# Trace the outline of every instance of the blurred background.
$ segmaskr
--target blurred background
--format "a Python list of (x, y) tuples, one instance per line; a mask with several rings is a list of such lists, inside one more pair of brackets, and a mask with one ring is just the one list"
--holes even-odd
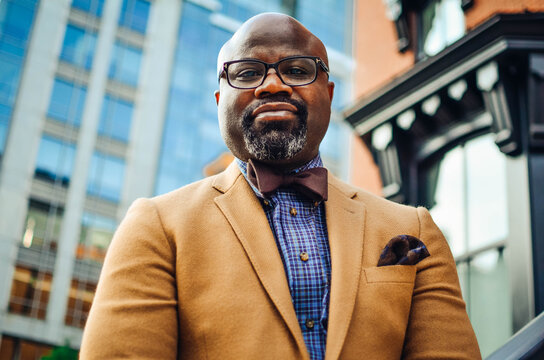
[(0, 359), (37, 359), (60, 352), (75, 359), (107, 247), (119, 222), (135, 198), (156, 196), (223, 170), (233, 159), (220, 136), (213, 93), (217, 88), (216, 56), (221, 46), (246, 19), (263, 11), (281, 12), (295, 17), (324, 42), (328, 50), (332, 81), (336, 83), (331, 124), (320, 151), (327, 168), (342, 179), (397, 202), (428, 207), (447, 238), (458, 266), (462, 290), (484, 357), (492, 353), (544, 309), (544, 35), (544, 1), (540, 0), (269, 0), (0, 0)]

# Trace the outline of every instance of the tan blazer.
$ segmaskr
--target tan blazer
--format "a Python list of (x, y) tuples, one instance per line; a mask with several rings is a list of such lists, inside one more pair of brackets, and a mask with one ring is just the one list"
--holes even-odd
[[(225, 172), (152, 199), (140, 199), (133, 204), (116, 233), (108, 251), (95, 298), (84, 333), (80, 355), (82, 359), (142, 358), (149, 359), (310, 359), (296, 317), (280, 255), (262, 207), (234, 162)], [(480, 359), (479, 349), (462, 300), (454, 261), (444, 238), (425, 209), (404, 206), (376, 197), (329, 176), (329, 199), (325, 205), (332, 264), (331, 292), (326, 359)], [(409, 234), (420, 238), (427, 246), (431, 255), (415, 266), (398, 266), (376, 267), (381, 250), (392, 237), (400, 234)]]

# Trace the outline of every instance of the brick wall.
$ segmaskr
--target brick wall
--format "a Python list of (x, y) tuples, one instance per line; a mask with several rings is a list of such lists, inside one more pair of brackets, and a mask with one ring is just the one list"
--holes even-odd
[(544, 12), (544, 0), (474, 0), (473, 6), (465, 12), (465, 16), (467, 32), (484, 22), (495, 14), (504, 13), (542, 12)]

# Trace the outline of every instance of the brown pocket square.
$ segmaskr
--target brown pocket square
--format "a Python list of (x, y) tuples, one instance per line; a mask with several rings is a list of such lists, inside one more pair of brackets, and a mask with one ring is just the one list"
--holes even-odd
[(382, 252), (377, 266), (402, 265), (414, 265), (430, 255), (424, 243), (416, 237), (408, 235), (398, 235), (393, 237), (384, 248)]

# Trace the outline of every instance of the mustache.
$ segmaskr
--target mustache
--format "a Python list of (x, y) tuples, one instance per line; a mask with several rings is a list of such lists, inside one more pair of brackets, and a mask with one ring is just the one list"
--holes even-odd
[(303, 118), (307, 112), (307, 108), (306, 104), (301, 101), (296, 100), (282, 95), (274, 95), (260, 101), (249, 106), (245, 110), (243, 113), (244, 124), (248, 125), (253, 122), (254, 117), (251, 115), (255, 109), (262, 105), (269, 103), (276, 102), (282, 102), (291, 104), (297, 108), (296, 114)]

